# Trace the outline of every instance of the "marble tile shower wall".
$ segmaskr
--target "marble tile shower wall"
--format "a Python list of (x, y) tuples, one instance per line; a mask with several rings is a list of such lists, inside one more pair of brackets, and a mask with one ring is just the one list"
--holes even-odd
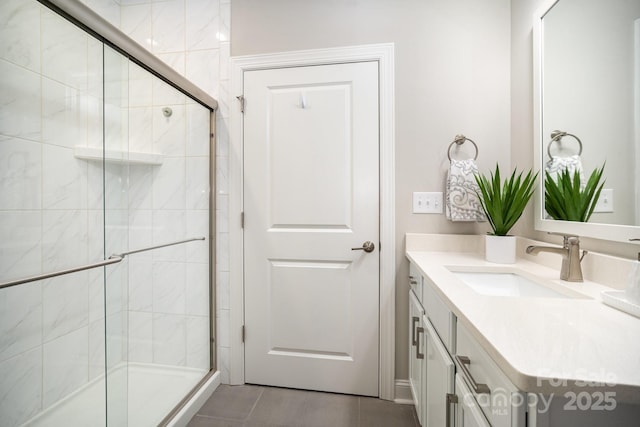
[[(189, 237), (207, 236), (209, 228), (209, 112), (205, 109), (132, 63), (129, 68), (129, 151), (163, 153), (163, 165), (129, 165), (128, 207), (129, 247), (133, 249), (151, 246)], [(209, 364), (208, 279), (209, 271), (207, 242), (192, 242), (187, 244), (136, 254), (129, 257), (128, 298), (128, 361), (192, 367), (207, 371)], [(164, 116), (163, 110), (167, 106), (173, 111), (169, 118)]]
[[(128, 194), (128, 248), (139, 248), (193, 236), (208, 235), (209, 114), (205, 109), (137, 66), (130, 64), (121, 74), (129, 83), (121, 98), (127, 101), (119, 104), (119, 89), (106, 84), (105, 96), (114, 95), (114, 102), (105, 101), (105, 108), (113, 108), (113, 113), (106, 112), (105, 117), (115, 122), (106, 124), (106, 149), (161, 153), (164, 157), (162, 166), (130, 165), (128, 169), (128, 188), (107, 187), (106, 200), (119, 201), (118, 194)], [(123, 349), (129, 362), (155, 363), (191, 367), (205, 370), (209, 367), (208, 338), (209, 333), (207, 288), (208, 278), (207, 243), (194, 242), (189, 244), (131, 256), (128, 262), (128, 277), (122, 281), (128, 283), (127, 308), (124, 327), (128, 332), (127, 348)], [(199, 73), (200, 69), (217, 68), (218, 46), (212, 48), (217, 32), (211, 37), (209, 33), (217, 22), (219, 4), (206, 1), (86, 0), (85, 4), (184, 75), (189, 61), (194, 72), (187, 77), (215, 96), (216, 73)], [(192, 31), (186, 31), (185, 21), (188, 15), (194, 23)], [(128, 132), (122, 138), (117, 134), (110, 137), (109, 129)], [(165, 117), (161, 112), (164, 107), (172, 108), (171, 117)], [(193, 52), (185, 50), (188, 38), (191, 42)], [(118, 147), (119, 141), (127, 141), (128, 147)], [(110, 83), (117, 86), (120, 78)]]
[[(85, 0), (87, 4), (132, 38), (211, 95), (219, 102), (219, 108), (216, 114), (216, 237), (217, 252), (216, 287), (217, 362), (224, 384), (229, 382), (229, 295), (228, 220), (228, 174), (229, 136), (228, 131), (229, 109), (232, 98), (230, 90), (230, 0), (119, 0)], [(119, 4), (120, 14), (116, 13)]]

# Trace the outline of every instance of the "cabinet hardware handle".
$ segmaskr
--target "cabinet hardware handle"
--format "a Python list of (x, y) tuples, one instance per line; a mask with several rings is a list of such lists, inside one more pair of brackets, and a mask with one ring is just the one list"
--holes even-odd
[(419, 317), (413, 316), (412, 319), (412, 345), (415, 346), (416, 346), (416, 324), (419, 320)]
[(423, 327), (419, 327), (417, 328), (416, 345), (416, 358), (419, 359), (424, 359), (424, 354), (420, 352), (420, 334), (425, 332)]
[(464, 377), (466, 381), (470, 386), (476, 394), (484, 394), (482, 393), (490, 394), (491, 392), (487, 384), (481, 383), (476, 382), (468, 368), (471, 362), (468, 356), (463, 356), (455, 355), (454, 357), (457, 364), (461, 369)]
[(445, 402), (446, 400), (445, 422), (445, 427), (451, 427), (451, 404), (456, 404), (458, 403), (458, 399), (457, 395), (449, 393), (448, 394), (447, 392)]
[(418, 283), (416, 279), (412, 276), (410, 274), (409, 278), (410, 280), (410, 284), (413, 285), (417, 285)]

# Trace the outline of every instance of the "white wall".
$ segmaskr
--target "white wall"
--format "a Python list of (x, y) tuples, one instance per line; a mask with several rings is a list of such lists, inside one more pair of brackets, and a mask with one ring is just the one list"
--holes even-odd
[(397, 222), (396, 335), (396, 378), (407, 378), (408, 264), (404, 257), (404, 236), (406, 232), (477, 233), (486, 231), (486, 225), (448, 223), (443, 215), (416, 215), (411, 212), (411, 192), (416, 191), (443, 191), (445, 173), (448, 166), (447, 149), (456, 134), (462, 133), (478, 143), (480, 153), (478, 159), (480, 170), (485, 171), (494, 167), (496, 160), (505, 167), (510, 167), (510, 6), (508, 0), (468, 0), (453, 2), (446, 0), (388, 0), (303, 2), (292, 0), (233, 0), (231, 13), (231, 52), (233, 56), (282, 51), (389, 42), (395, 43), (396, 85), (396, 218)]

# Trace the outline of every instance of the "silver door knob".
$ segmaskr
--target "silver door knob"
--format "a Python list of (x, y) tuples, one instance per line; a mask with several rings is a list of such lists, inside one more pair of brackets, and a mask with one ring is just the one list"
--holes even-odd
[(363, 250), (368, 253), (373, 252), (375, 248), (375, 247), (374, 243), (370, 241), (367, 241), (363, 243), (362, 247), (351, 248), (351, 250)]

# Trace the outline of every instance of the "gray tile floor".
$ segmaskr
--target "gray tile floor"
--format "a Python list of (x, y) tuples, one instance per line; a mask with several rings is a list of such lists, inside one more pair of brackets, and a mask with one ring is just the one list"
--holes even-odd
[(271, 387), (248, 385), (235, 386), (221, 385), (190, 422), (187, 427), (230, 427), (249, 426), (274, 427), (419, 427), (413, 406), (396, 404), (374, 398)]

